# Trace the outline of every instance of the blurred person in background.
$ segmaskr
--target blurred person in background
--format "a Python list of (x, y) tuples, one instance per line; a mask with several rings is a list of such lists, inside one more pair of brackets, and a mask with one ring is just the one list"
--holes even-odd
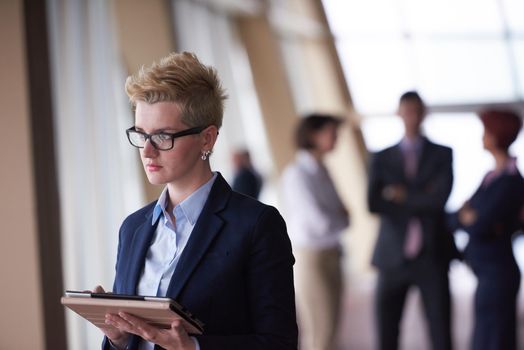
[(262, 178), (252, 165), (251, 159), (249, 151), (244, 149), (240, 149), (233, 152), (232, 159), (234, 170), (234, 175), (232, 185), (232, 189), (236, 191), (252, 197), (258, 199), (263, 182)]
[(510, 156), (508, 149), (517, 137), (522, 126), (522, 119), (515, 112), (500, 110), (487, 110), (479, 114), (484, 127), (483, 146), (494, 157), (496, 167), (486, 174), (479, 188), (460, 210), (448, 216), (448, 222), (453, 230), (461, 229), (469, 234), (469, 241), (464, 253), (465, 260), (469, 264), (477, 278), (478, 282), (475, 298), (475, 322), (471, 347), (474, 350), (515, 350), (517, 346), (516, 322), (517, 298), (520, 284), (521, 274), (513, 254), (512, 243), (513, 234), (519, 230), (521, 210), (524, 206), (524, 181), (516, 166), (516, 158)]
[(444, 207), (452, 187), (452, 152), (450, 148), (435, 144), (422, 135), (421, 126), (426, 113), (425, 104), (417, 92), (411, 91), (403, 94), (399, 100), (398, 114), (404, 123), (405, 133), (400, 143), (372, 155), (369, 176), (368, 203), (370, 211), (380, 215), (380, 227), (371, 263), (378, 268), (378, 275), (375, 299), (375, 313), (377, 332), (377, 350), (396, 350), (399, 346), (399, 329), (408, 290), (413, 286), (419, 289), (429, 327), (429, 333), (433, 350), (448, 350), (452, 348), (450, 319), (450, 297), (448, 273), (450, 259), (457, 254), (452, 235), (445, 229), (445, 216)]
[(339, 317), (342, 290), (341, 249), (341, 235), (349, 224), (349, 215), (336, 190), (333, 182), (323, 162), (325, 155), (334, 149), (340, 120), (330, 115), (313, 114), (303, 118), (299, 123), (295, 137), (297, 151), (294, 161), (287, 166), (283, 173), (281, 181), (285, 216), (296, 259), (295, 272), (295, 284), (301, 339), (305, 350), (335, 350), (336, 333)]
[[(205, 324), (203, 335), (189, 336), (179, 321), (174, 321), (169, 329), (161, 329), (127, 313), (106, 315), (106, 323), (114, 327), (104, 329), (103, 349), (151, 350), (160, 348), (173, 350), (214, 349), (297, 349), (297, 331), (292, 269), (294, 261), (284, 221), (276, 209), (232, 191), (220, 173), (211, 171), (209, 159), (222, 124), (225, 95), (215, 69), (202, 64), (195, 55), (188, 53), (168, 55), (159, 62), (144, 68), (126, 81), (126, 91), (135, 110), (135, 125), (126, 131), (131, 145), (138, 148), (147, 178), (153, 184), (165, 187), (159, 199), (129, 215), (120, 228), (115, 277), (113, 292), (118, 294), (160, 296), (175, 299)], [(94, 292), (105, 292), (99, 285)]]

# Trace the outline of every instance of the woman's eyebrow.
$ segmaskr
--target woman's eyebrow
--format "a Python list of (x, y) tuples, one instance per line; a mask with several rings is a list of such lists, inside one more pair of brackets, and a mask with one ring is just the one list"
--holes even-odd
[[(177, 128), (171, 127), (163, 127), (165, 128), (161, 128), (153, 130), (150, 134), (156, 134), (166, 132), (171, 133), (175, 133), (180, 130), (175, 129)], [(146, 133), (145, 132), (145, 130), (143, 128), (136, 126), (135, 125), (135, 130)]]

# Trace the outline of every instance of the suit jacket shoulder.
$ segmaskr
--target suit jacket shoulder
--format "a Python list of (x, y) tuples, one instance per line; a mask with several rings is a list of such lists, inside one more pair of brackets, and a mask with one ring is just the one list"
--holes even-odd
[(375, 151), (377, 152), (373, 152), (370, 154), (374, 157), (383, 158), (381, 157), (386, 157), (392, 154), (400, 151), (400, 147), (398, 143), (397, 144), (390, 146), (387, 147), (381, 150)]
[(434, 152), (444, 155), (449, 156), (447, 155), (451, 156), (452, 152), (452, 150), (450, 147), (443, 145), (435, 143), (426, 138), (425, 139), (425, 147), (431, 148), (430, 149)]
[[(424, 147), (428, 147), (443, 152), (452, 152), (451, 148), (447, 146), (435, 143), (429, 139), (425, 137), (423, 139), (423, 143)], [(381, 156), (388, 155), (392, 153), (392, 152), (396, 152), (400, 151), (400, 142), (395, 144), (387, 147), (381, 150), (374, 152), (373, 153), (373, 154)]]
[(151, 216), (153, 210), (155, 206), (157, 201), (156, 200), (141, 208), (130, 214), (125, 218), (122, 224), (122, 226), (135, 226), (140, 224), (143, 223), (146, 218), (146, 217)]

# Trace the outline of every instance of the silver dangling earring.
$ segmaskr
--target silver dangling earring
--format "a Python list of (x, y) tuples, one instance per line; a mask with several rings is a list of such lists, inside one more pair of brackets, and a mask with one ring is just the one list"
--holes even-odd
[(201, 155), (201, 158), (204, 162), (212, 152), (213, 151), (209, 151), (209, 150), (207, 151), (203, 151)]

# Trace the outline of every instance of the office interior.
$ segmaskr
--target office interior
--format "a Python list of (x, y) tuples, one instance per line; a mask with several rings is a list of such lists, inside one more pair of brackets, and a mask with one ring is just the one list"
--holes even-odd
[[(314, 111), (329, 112), (344, 119), (336, 149), (326, 162), (339, 191), (351, 214), (351, 224), (344, 237), (345, 296), (339, 332), (339, 349), (373, 349), (372, 296), (376, 272), (370, 265), (370, 255), (376, 238), (377, 218), (368, 212), (366, 198), (368, 153), (396, 143), (402, 137), (403, 127), (395, 113), (399, 94), (416, 88), (426, 100), (429, 112), (423, 126), (426, 136), (453, 149), (455, 182), (446, 209), (457, 210), (477, 187), (494, 160), (482, 149), (482, 125), (475, 113), (482, 108), (495, 105), (524, 112), (524, 3), (519, 0), (424, 0), (148, 0), (6, 0), (0, 1), (0, 92), (4, 162), (1, 179), (3, 229), (0, 238), (2, 297), (0, 303), (4, 316), (0, 320), (0, 349), (98, 349), (103, 333), (59, 305), (64, 289), (86, 290), (98, 284), (111, 288), (119, 226), (127, 214), (156, 198), (162, 189), (147, 184), (136, 150), (128, 146), (124, 130), (133, 124), (133, 115), (123, 88), (126, 76), (173, 51), (194, 51), (203, 62), (216, 67), (228, 94), (223, 126), (211, 160), (213, 169), (232, 179), (231, 151), (246, 147), (265, 181), (260, 200), (279, 208), (279, 175), (295, 153), (291, 135), (299, 117)], [(472, 325), (472, 298), (476, 281), (466, 265), (456, 261), (450, 269), (455, 349), (467, 349)], [(430, 349), (417, 292), (411, 294), (403, 323), (402, 349)], [(524, 137), (522, 132), (510, 151), (518, 157), (518, 168), (524, 172)], [(519, 297), (519, 342), (524, 347), (524, 299)], [(513, 248), (520, 265), (524, 269), (524, 240), (516, 237)], [(464, 246), (468, 236), (456, 234), (457, 245)]]

